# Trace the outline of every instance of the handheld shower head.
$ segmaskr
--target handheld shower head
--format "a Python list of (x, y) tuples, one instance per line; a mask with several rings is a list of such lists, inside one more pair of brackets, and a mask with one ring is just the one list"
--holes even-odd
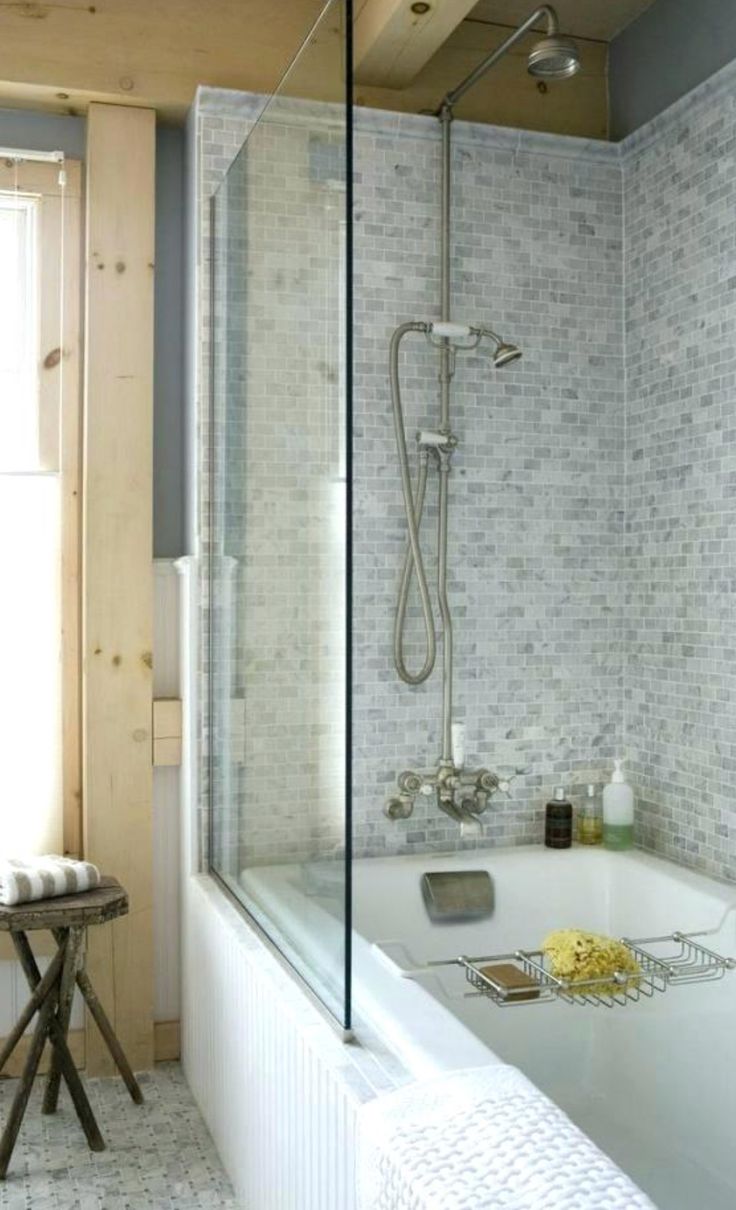
[(559, 80), (569, 78), (579, 71), (581, 66), (578, 49), (573, 40), (555, 32), (535, 43), (528, 57), (528, 71), (530, 75), (546, 80)]
[(431, 344), (436, 342), (431, 338), (443, 338), (452, 342), (470, 337), (473, 343), (469, 344), (454, 344), (453, 347), (459, 351), (473, 350), (483, 338), (491, 339), (495, 346), (492, 356), (495, 368), (500, 368), (520, 358), (523, 354), (519, 347), (505, 341), (490, 328), (470, 326), (446, 321), (434, 321), (426, 324), (418, 324), (419, 329), (425, 331)]
[(502, 339), (499, 335), (489, 328), (472, 328), (471, 332), (480, 339), (484, 337), (494, 342), (495, 348), (492, 356), (495, 368), (500, 368), (518, 359), (523, 355), (519, 347)]

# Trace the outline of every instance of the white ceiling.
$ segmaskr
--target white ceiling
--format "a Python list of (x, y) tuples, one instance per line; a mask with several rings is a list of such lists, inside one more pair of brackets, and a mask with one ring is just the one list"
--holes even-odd
[[(555, 0), (562, 31), (579, 37), (609, 41), (650, 6), (655, 0)], [(512, 26), (520, 24), (533, 8), (533, 0), (481, 0), (470, 14), (468, 18)]]

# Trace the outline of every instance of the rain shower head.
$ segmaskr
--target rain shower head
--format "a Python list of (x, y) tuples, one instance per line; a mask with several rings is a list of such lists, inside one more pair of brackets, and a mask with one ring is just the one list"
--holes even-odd
[(580, 68), (579, 52), (573, 40), (557, 33), (553, 33), (535, 43), (528, 57), (528, 71), (530, 75), (546, 80), (559, 80), (568, 78), (576, 74)]
[(560, 80), (572, 77), (581, 67), (578, 49), (574, 41), (559, 33), (559, 21), (557, 13), (553, 6), (544, 3), (534, 10), (499, 46), (495, 47), (477, 67), (456, 87), (447, 93), (436, 114), (446, 126), (451, 121), (453, 108), (458, 101), (484, 77), (492, 67), (510, 51), (523, 37), (532, 32), (542, 19), (546, 22), (546, 36), (536, 41), (528, 55), (528, 71), (532, 76), (545, 80)]
[(497, 347), (493, 355), (494, 366), (500, 368), (518, 359), (522, 356), (522, 352), (520, 348), (512, 344), (501, 342)]

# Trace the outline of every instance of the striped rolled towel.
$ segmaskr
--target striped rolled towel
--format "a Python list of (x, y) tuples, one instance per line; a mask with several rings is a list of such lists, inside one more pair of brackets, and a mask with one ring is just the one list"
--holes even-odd
[(99, 870), (91, 863), (50, 854), (26, 860), (18, 859), (0, 860), (0, 905), (11, 906), (25, 902), (91, 891), (100, 885), (101, 877)]

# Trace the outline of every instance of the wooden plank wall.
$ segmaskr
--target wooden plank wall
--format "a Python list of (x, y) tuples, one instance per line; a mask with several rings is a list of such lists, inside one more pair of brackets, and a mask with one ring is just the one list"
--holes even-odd
[[(134, 1069), (141, 1070), (153, 1064), (152, 778), (151, 747), (153, 614), (152, 597), (152, 469), (155, 114), (152, 110), (94, 103), (88, 113), (87, 156), (85, 428), (83, 558), (83, 740), (84, 849), (87, 857), (120, 880), (130, 893), (131, 915), (113, 924), (90, 930), (88, 970)], [(106, 1074), (110, 1068), (94, 1026), (88, 1026), (86, 1053), (89, 1074)]]

